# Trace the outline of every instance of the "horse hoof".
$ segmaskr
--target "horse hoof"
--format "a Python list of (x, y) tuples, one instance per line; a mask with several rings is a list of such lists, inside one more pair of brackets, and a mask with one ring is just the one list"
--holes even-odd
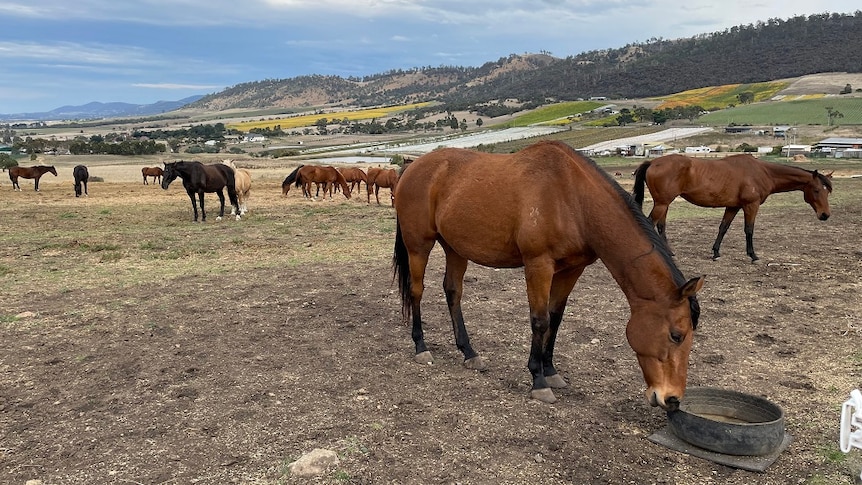
[(471, 358), (464, 361), (464, 366), (469, 369), (480, 371), (484, 371), (487, 369), (486, 365), (479, 355), (475, 357)]
[(433, 361), (430, 351), (424, 351), (414, 356), (414, 361), (419, 364), (428, 365), (432, 365)]
[(557, 399), (550, 388), (543, 388), (541, 389), (534, 389), (530, 391), (530, 397), (539, 401), (550, 404), (556, 403)]
[(237, 221), (241, 220), (241, 216), (240, 215), (236, 215), (236, 219)]
[(221, 215), (220, 217), (219, 215), (216, 219), (216, 221), (221, 221), (222, 219)]
[(550, 388), (559, 389), (568, 387), (567, 383), (561, 375), (559, 373), (549, 376), (545, 376), (545, 379)]

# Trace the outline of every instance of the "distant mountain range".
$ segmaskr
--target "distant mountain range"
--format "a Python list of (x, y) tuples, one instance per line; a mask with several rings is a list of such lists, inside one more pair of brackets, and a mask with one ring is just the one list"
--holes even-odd
[(93, 102), (78, 106), (65, 106), (46, 112), (0, 114), (0, 121), (10, 122), (17, 121), (77, 120), (84, 120), (110, 118), (150, 116), (172, 111), (199, 100), (204, 95), (197, 95), (174, 101), (160, 101), (150, 104), (133, 104), (121, 102), (113, 102), (109, 103)]

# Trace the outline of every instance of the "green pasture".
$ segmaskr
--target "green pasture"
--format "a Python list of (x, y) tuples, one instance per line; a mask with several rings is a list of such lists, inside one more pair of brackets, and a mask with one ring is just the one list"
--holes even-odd
[(593, 101), (577, 101), (573, 102), (567, 102), (557, 103), (547, 106), (541, 107), (526, 114), (517, 117), (513, 120), (505, 124), (504, 127), (521, 127), (539, 124), (552, 124), (558, 121), (568, 123), (570, 122), (569, 117), (574, 117), (578, 115), (592, 110), (607, 104)]
[(770, 101), (737, 106), (712, 112), (702, 116), (698, 119), (699, 123), (715, 126), (726, 126), (731, 124), (768, 126), (773, 125), (829, 125), (827, 108), (831, 108), (844, 116), (833, 119), (833, 125), (862, 125), (862, 98), (856, 97), (837, 97), (837, 96), (811, 99)]

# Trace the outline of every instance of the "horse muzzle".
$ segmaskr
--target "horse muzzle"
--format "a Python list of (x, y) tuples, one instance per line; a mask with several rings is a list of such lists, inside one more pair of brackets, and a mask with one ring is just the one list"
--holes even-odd
[(654, 407), (660, 407), (666, 411), (674, 411), (679, 409), (680, 402), (679, 398), (675, 396), (671, 396), (666, 399), (662, 400), (655, 390), (649, 389), (647, 392), (647, 399), (650, 405)]
[(825, 212), (819, 214), (818, 219), (821, 221), (826, 221), (830, 216), (830, 214)]

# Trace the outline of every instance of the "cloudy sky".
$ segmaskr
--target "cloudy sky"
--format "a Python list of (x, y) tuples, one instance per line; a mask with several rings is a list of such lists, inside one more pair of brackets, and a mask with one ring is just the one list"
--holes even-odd
[(312, 74), (360, 76), (396, 69), (442, 65), (475, 66), (513, 54), (547, 51), (560, 58), (595, 49), (618, 47), (655, 38), (677, 39), (764, 20), (822, 13), (852, 13), (860, 9), (858, 0), (723, 0), (339, 0), (0, 0), (0, 113), (38, 112), (92, 101), (146, 103), (212, 93), (243, 82)]

